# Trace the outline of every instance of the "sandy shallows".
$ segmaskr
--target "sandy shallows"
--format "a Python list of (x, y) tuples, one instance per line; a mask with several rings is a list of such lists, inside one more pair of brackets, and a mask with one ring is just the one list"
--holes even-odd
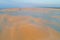
[[(0, 36), (1, 40), (60, 40), (60, 33), (53, 29), (48, 26), (48, 27), (43, 24), (48, 23), (48, 21), (46, 21), (41, 18), (35, 18), (28, 16), (18, 16), (4, 15), (0, 15), (0, 20), (1, 18), (0, 22), (2, 29), (2, 33), (1, 31), (2, 35)], [(34, 23), (30, 21), (33, 20), (34, 22)], [(36, 23), (37, 23), (37, 24), (36, 25)]]

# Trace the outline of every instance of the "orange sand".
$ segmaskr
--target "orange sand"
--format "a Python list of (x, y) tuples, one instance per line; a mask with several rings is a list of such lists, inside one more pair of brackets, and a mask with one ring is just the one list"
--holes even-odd
[[(0, 15), (0, 20), (1, 18), (0, 23), (2, 26), (3, 30), (2, 28), (2, 36), (0, 36), (1, 38), (1, 40), (60, 40), (60, 33), (51, 28), (44, 26), (45, 25), (43, 24), (48, 22), (40, 18), (35, 18), (27, 16), (26, 17), (20, 16), (16, 16), (4, 15)], [(34, 22), (39, 23), (41, 23), (41, 25), (37, 26), (39, 25), (34, 24), (29, 21), (30, 17)], [(3, 22), (4, 18), (6, 18), (8, 22), (8, 24), (7, 24)], [(1, 24), (1, 23), (2, 23), (3, 24)]]

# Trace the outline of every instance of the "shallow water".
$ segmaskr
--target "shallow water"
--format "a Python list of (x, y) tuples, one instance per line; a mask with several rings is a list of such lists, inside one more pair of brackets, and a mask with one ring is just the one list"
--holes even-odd
[[(50, 11), (48, 11), (48, 13), (36, 12), (35, 11), (23, 11), (22, 9), (21, 11), (15, 11), (15, 12), (0, 12), (0, 31), (4, 30), (7, 31), (7, 32), (10, 31), (11, 34), (11, 31), (15, 30), (16, 31), (16, 29), (14, 29), (14, 28), (18, 28), (18, 27), (24, 27), (25, 24), (25, 27), (27, 27), (28, 29), (24, 29), (24, 30), (28, 30), (29, 31), (28, 29), (30, 28), (28, 28), (29, 27), (29, 25), (33, 25), (32, 27), (34, 26), (35, 27), (36, 26), (38, 28), (38, 27), (44, 27), (45, 31), (47, 31), (48, 28), (51, 28), (57, 32), (59, 32), (59, 35), (60, 35), (60, 11), (57, 10), (50, 10)], [(11, 39), (12, 36), (6, 40), (10, 39), (10, 40), (14, 40), (14, 39)], [(12, 29), (10, 30), (11, 27)], [(47, 27), (47, 29), (45, 29)], [(13, 35), (12, 33), (11, 35)], [(56, 35), (58, 35), (57, 33)], [(44, 31), (42, 32), (43, 33)], [(15, 27), (13, 28), (13, 27)], [(34, 28), (33, 29), (34, 30)], [(16, 35), (15, 33), (14, 33)], [(31, 26), (30, 27), (31, 27)], [(20, 29), (19, 30), (20, 30)], [(26, 32), (25, 32), (26, 33)], [(9, 33), (8, 33), (9, 34)], [(10, 36), (10, 35), (9, 35)], [(8, 36), (7, 36), (8, 37)], [(60, 37), (59, 38), (60, 38)], [(16, 39), (17, 40), (17, 39)], [(56, 40), (57, 40), (57, 39)]]
[[(11, 12), (0, 12), (0, 14), (4, 14), (2, 15), (7, 14), (13, 16), (31, 16), (35, 18), (42, 18), (43, 20), (47, 20), (51, 22), (55, 22), (59, 24), (60, 24), (60, 17), (59, 19), (57, 18), (52, 18), (52, 16), (60, 16), (60, 12), (56, 10), (57, 11), (48, 11), (51, 12), (46, 14), (44, 13), (37, 12), (27, 11), (23, 11)], [(55, 25), (53, 26), (52, 24), (47, 23), (46, 26), (48, 24), (49, 26), (60, 32), (60, 26)], [(5, 22), (6, 22), (6, 21), (5, 20)]]

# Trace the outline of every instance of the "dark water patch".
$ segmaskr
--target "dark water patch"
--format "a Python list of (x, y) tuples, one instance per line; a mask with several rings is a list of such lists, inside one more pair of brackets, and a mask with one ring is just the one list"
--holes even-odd
[(2, 26), (0, 24), (0, 32), (2, 32)]
[(0, 14), (7, 14), (4, 12), (0, 12)]
[(50, 21), (58, 23), (60, 23), (60, 20), (55, 18), (50, 18)]
[(56, 25), (50, 24), (48, 24), (46, 25), (54, 29), (59, 32), (60, 32), (60, 27), (59, 27)]

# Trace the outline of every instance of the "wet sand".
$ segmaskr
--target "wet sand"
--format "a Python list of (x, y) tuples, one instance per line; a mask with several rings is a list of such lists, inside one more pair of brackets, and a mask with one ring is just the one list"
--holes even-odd
[[(35, 8), (24, 8), (20, 10), (19, 8), (18, 9), (8, 9), (8, 11), (7, 10), (2, 11), (5, 12), (5, 14), (0, 14), (0, 27), (2, 27), (1, 29), (3, 30), (0, 32), (1, 33), (1, 36), (0, 37), (1, 40), (60, 40), (60, 32), (55, 29), (49, 26), (49, 24), (52, 24), (52, 25), (57, 25), (57, 27), (60, 26), (60, 25), (58, 25), (59, 23), (55, 22), (55, 20), (53, 22), (51, 18), (58, 18), (58, 17), (56, 17), (57, 16), (52, 14), (51, 18), (50, 18), (50, 16), (51, 14), (49, 12), (53, 10), (56, 11), (58, 9), (40, 8), (39, 9), (37, 8), (35, 9)], [(16, 16), (15, 15), (18, 14), (18, 12), (15, 15), (14, 14), (13, 15), (12, 14), (10, 15), (9, 12), (11, 12), (11, 10), (13, 10), (15, 12), (15, 11), (22, 11), (21, 13), (25, 13), (25, 12), (27, 13), (26, 15), (24, 15), (22, 16), (22, 14)], [(40, 15), (39, 17), (35, 17), (36, 15), (38, 16), (39, 15), (39, 13), (42, 14), (43, 16)], [(29, 11), (32, 12), (30, 15)], [(33, 17), (33, 15), (35, 15), (35, 16)], [(45, 18), (47, 16), (48, 18)], [(27, 14), (29, 14), (28, 16)], [(47, 14), (48, 14), (48, 17)], [(26, 12), (26, 11), (28, 11)], [(40, 12), (38, 13), (38, 12)], [(36, 13), (34, 14), (34, 13)], [(23, 11), (22, 10), (23, 10)], [(58, 10), (59, 11), (59, 10)], [(8, 12), (8, 13), (7, 12)], [(28, 12), (28, 13), (27, 13)], [(36, 12), (37, 12), (37, 13)], [(6, 13), (7, 13), (7, 14)], [(38, 14), (38, 15), (37, 14)], [(50, 14), (50, 15), (49, 15)], [(27, 16), (26, 16), (27, 15)], [(45, 16), (44, 16), (45, 15)], [(41, 16), (41, 17), (40, 17)], [(50, 18), (50, 19), (49, 19)], [(50, 20), (51, 19), (51, 20)], [(48, 24), (48, 25), (47, 25)], [(60, 27), (59, 28), (60, 28)]]

